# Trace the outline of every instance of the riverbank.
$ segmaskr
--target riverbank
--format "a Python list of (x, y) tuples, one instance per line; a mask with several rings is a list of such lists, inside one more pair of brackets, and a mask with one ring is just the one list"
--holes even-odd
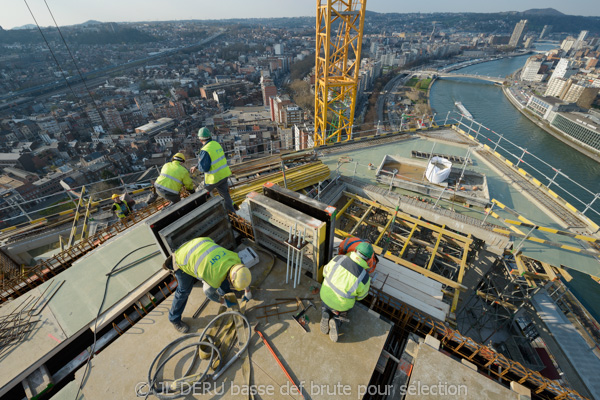
[(505, 96), (509, 101), (519, 112), (546, 132), (583, 154), (600, 164), (600, 154), (589, 150), (579, 145), (575, 142), (567, 135), (551, 127), (550, 124), (545, 121), (538, 118), (527, 111), (525, 106), (520, 103), (514, 96), (508, 86), (503, 86), (502, 90)]

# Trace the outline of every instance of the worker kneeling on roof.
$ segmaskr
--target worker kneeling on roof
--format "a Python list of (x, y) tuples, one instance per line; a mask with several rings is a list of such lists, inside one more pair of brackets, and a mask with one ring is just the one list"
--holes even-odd
[(224, 304), (228, 307), (233, 306), (223, 296), (233, 290), (239, 291), (245, 290), (244, 299), (249, 300), (252, 296), (249, 288), (251, 281), (251, 274), (248, 268), (243, 265), (237, 253), (228, 250), (218, 245), (210, 237), (201, 237), (186, 242), (170, 256), (166, 260), (162, 267), (168, 270), (174, 271), (178, 284), (169, 314), (169, 319), (177, 331), (184, 333), (188, 332), (189, 326), (180, 319), (196, 279), (203, 280), (203, 290), (207, 298), (215, 302)]
[(339, 255), (333, 258), (324, 268), (323, 274), (324, 280), (320, 292), (320, 297), (322, 301), (322, 317), (320, 325), (321, 333), (328, 334), (332, 341), (337, 342), (338, 338), (339, 318), (345, 319), (348, 310), (353, 308), (356, 301), (365, 298), (368, 293), (371, 279), (368, 273), (369, 268), (366, 260), (370, 259), (373, 255), (373, 249), (370, 243), (364, 242), (358, 245), (355, 251), (348, 255)]
[[(355, 251), (357, 247), (362, 243), (369, 243), (362, 239), (355, 237), (348, 237), (341, 242), (338, 250), (338, 254), (343, 255), (347, 254), (347, 253)], [(366, 261), (368, 265), (368, 271), (370, 275), (373, 275), (377, 265), (378, 259), (377, 255), (373, 251), (373, 255), (368, 259)]]
[(156, 180), (154, 186), (157, 194), (161, 197), (174, 203), (181, 201), (180, 192), (182, 187), (185, 187), (190, 193), (194, 193), (194, 185), (191, 179), (189, 171), (182, 165), (185, 161), (185, 156), (181, 153), (176, 153), (172, 158), (171, 162), (165, 164), (161, 169), (160, 175)]

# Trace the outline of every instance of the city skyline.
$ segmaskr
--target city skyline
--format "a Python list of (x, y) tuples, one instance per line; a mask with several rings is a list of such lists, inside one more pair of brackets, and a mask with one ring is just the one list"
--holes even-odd
[[(46, 0), (59, 26), (79, 24), (91, 20), (97, 20), (103, 22), (128, 22), (182, 20), (196, 19), (201, 20), (213, 20), (235, 18), (264, 18), (315, 16), (315, 2), (303, 2), (260, 0), (249, 2), (242, 0), (228, 0), (225, 6), (219, 7), (212, 4), (209, 8), (206, 1), (194, 2), (187, 0), (174, 0), (167, 2), (162, 0), (130, 1), (125, 3), (114, 0), (107, 0), (101, 3), (84, 4), (71, 0)], [(500, 5), (496, 3), (476, 2), (469, 0), (458, 0), (449, 4), (440, 0), (433, 0), (426, 5), (420, 4), (404, 5), (392, 0), (370, 0), (367, 4), (367, 10), (381, 13), (396, 12), (401, 13), (468, 12), (485, 13), (492, 12), (523, 11), (534, 8), (541, 8), (538, 2), (510, 0), (504, 2)], [(0, 16), (0, 26), (6, 30), (35, 23), (24, 2), (12, 2), (3, 6), (3, 12)], [(591, 4), (583, 0), (575, 0), (568, 3), (558, 0), (548, 0), (542, 8), (553, 8), (567, 15), (600, 16), (600, 3)], [(53, 26), (54, 24), (43, 0), (29, 0), (28, 3), (38, 23), (42, 26)]]

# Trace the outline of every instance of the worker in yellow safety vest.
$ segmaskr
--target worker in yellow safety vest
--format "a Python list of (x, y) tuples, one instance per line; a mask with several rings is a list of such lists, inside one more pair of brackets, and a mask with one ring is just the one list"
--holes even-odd
[(185, 156), (181, 153), (177, 153), (172, 157), (172, 161), (165, 164), (161, 169), (160, 175), (155, 181), (154, 186), (157, 194), (161, 197), (174, 203), (181, 201), (180, 192), (182, 187), (185, 187), (190, 193), (194, 193), (194, 185), (191, 179), (189, 171), (182, 165), (185, 161)]
[(248, 268), (243, 265), (237, 253), (228, 250), (218, 245), (210, 237), (199, 237), (185, 243), (169, 256), (163, 265), (164, 269), (171, 271), (176, 276), (178, 284), (169, 314), (169, 320), (180, 333), (187, 333), (190, 327), (180, 319), (196, 279), (203, 280), (203, 290), (207, 298), (215, 302), (224, 304), (228, 307), (233, 306), (223, 296), (233, 290), (239, 291), (244, 290), (243, 300), (250, 300), (252, 296), (249, 286), (251, 282), (251, 274)]
[(198, 132), (198, 137), (202, 144), (202, 148), (198, 154), (198, 163), (197, 167), (192, 167), (190, 171), (193, 173), (198, 169), (204, 173), (204, 187), (209, 193), (215, 188), (221, 197), (225, 200), (225, 206), (228, 211), (235, 212), (229, 191), (228, 178), (232, 174), (227, 162), (225, 154), (220, 144), (212, 139), (210, 131), (206, 127), (202, 127)]
[(122, 201), (121, 196), (117, 194), (112, 194), (112, 198), (114, 202), (111, 208), (116, 214), (117, 215), (119, 219), (123, 219), (129, 215), (131, 211), (127, 203), (128, 202)]
[(337, 342), (338, 338), (339, 320), (344, 319), (348, 311), (353, 308), (356, 301), (365, 298), (369, 290), (371, 280), (368, 271), (369, 267), (366, 261), (373, 256), (373, 249), (370, 243), (364, 242), (358, 245), (355, 251), (348, 255), (339, 255), (333, 258), (324, 268), (323, 274), (324, 280), (320, 292), (320, 297), (322, 301), (322, 317), (320, 325), (321, 332), (328, 335), (333, 342)]

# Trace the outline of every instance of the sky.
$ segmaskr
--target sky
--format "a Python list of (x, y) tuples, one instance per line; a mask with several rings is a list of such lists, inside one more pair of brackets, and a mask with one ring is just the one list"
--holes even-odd
[[(315, 16), (316, 2), (312, 0), (176, 0), (46, 0), (59, 26), (77, 24), (90, 20), (97, 20), (103, 22), (124, 22), (178, 20), (183, 19), (215, 19), (238, 18)], [(506, 0), (499, 2), (476, 0), (429, 0), (425, 2), (392, 0), (367, 0), (367, 10), (378, 12), (397, 12), (401, 13), (422, 12), (426, 13), (437, 12), (482, 12), (523, 11), (533, 8), (553, 8), (566, 14), (590, 16), (600, 16), (600, 0), (547, 0), (543, 2), (528, 0)], [(3, 0), (0, 15), (0, 26), (5, 29), (35, 23), (26, 6), (25, 1), (29, 4), (38, 23), (42, 26), (54, 25), (43, 0)]]

